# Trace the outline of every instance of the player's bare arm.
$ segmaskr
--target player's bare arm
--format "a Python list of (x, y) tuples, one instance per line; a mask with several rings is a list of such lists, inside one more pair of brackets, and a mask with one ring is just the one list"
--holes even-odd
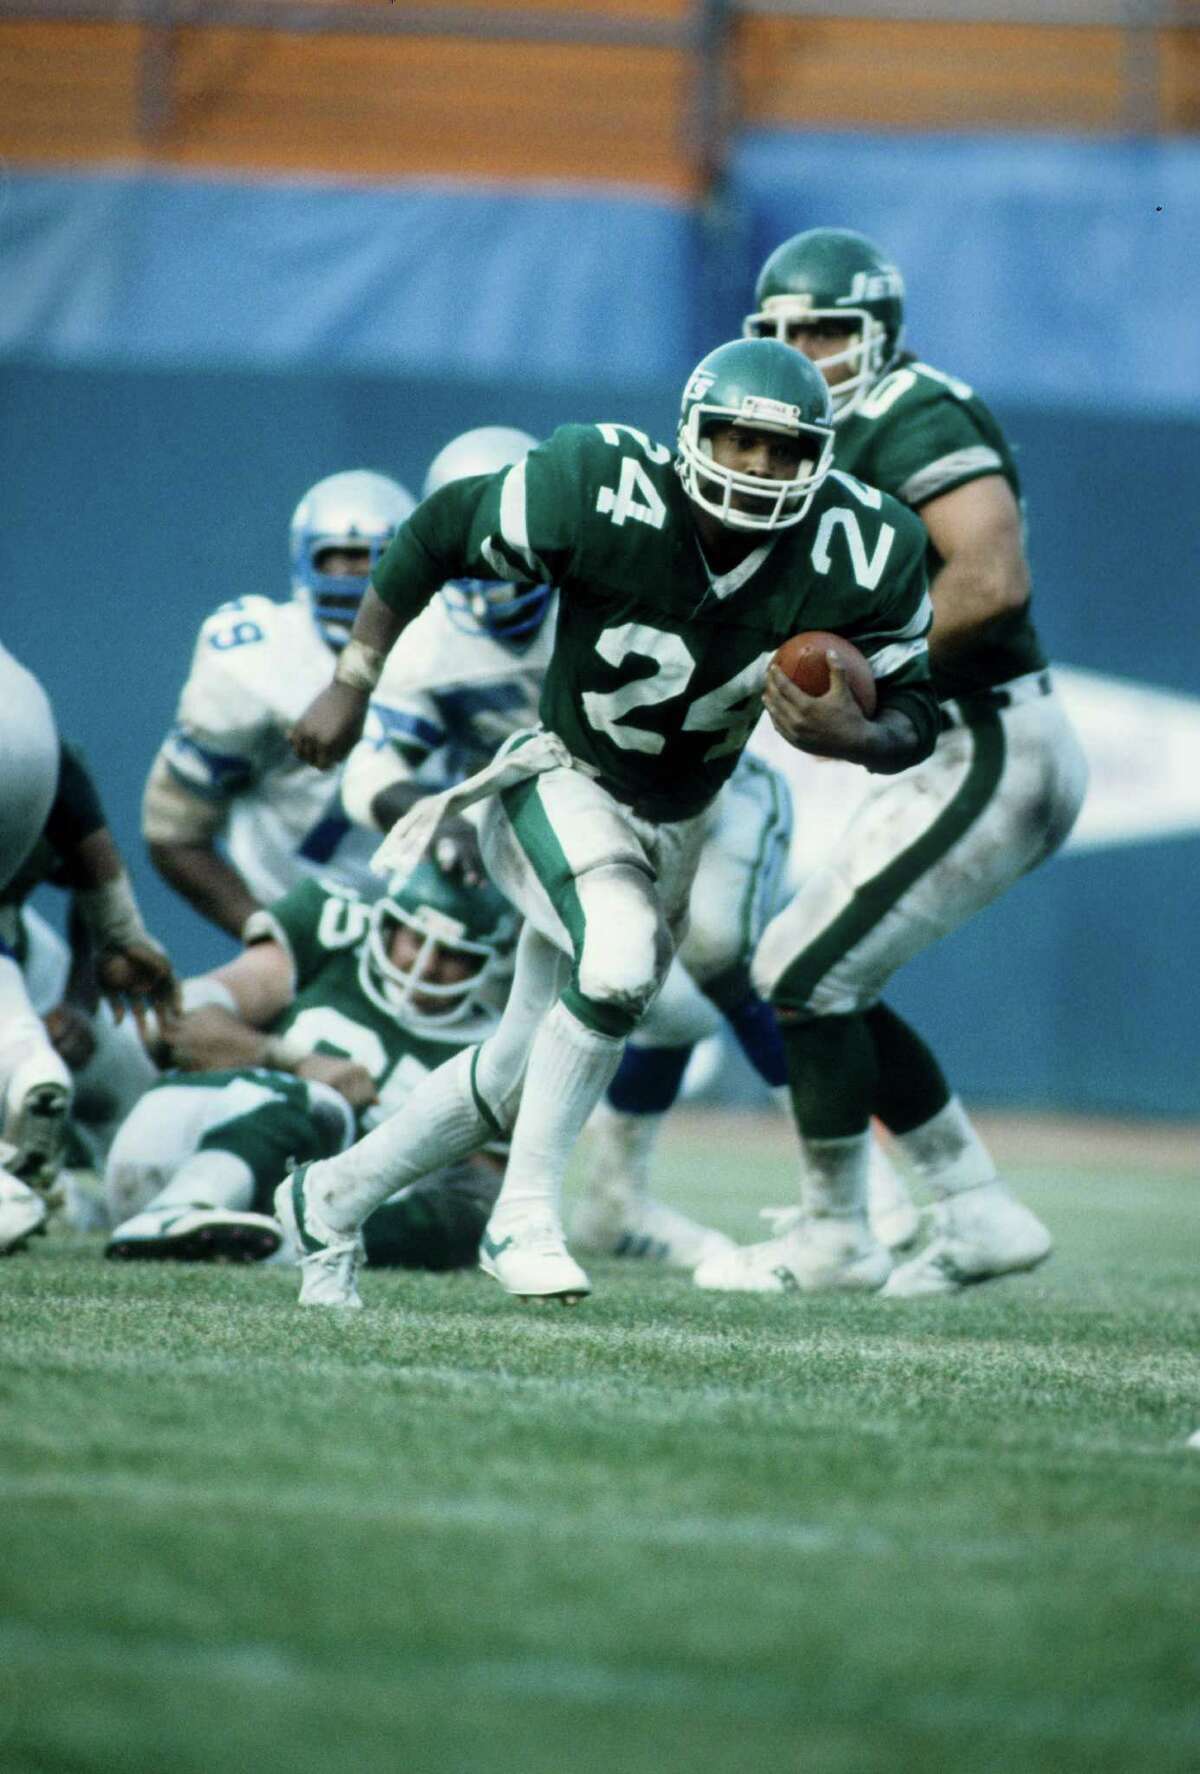
[(972, 481), (922, 505), (919, 513), (944, 564), (930, 583), (935, 616), (928, 644), (935, 667), (969, 652), (980, 630), (1025, 607), (1030, 597), (1030, 582), (1024, 554), (1020, 508), (1006, 480), (997, 473)]
[(259, 905), (237, 870), (212, 845), (178, 842), (148, 844), (148, 851), (153, 865), (162, 878), (196, 909), (201, 916), (233, 936), (238, 936), (247, 918)]
[(903, 710), (882, 708), (874, 719), (864, 716), (835, 654), (829, 653), (830, 688), (821, 696), (806, 695), (774, 662), (768, 666), (763, 701), (774, 726), (787, 743), (811, 754), (857, 763), (877, 773), (895, 773), (909, 766), (919, 756), (920, 742), (915, 726)]

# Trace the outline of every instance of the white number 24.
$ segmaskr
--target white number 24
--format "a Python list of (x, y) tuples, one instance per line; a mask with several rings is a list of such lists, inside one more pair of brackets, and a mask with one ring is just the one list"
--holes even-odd
[[(681, 636), (643, 624), (629, 623), (603, 630), (596, 643), (597, 653), (615, 667), (632, 655), (652, 660), (656, 671), (610, 692), (584, 692), (582, 702), (587, 721), (621, 748), (656, 755), (665, 748), (664, 735), (621, 723), (621, 718), (634, 708), (654, 706), (683, 693), (694, 672), (696, 663)], [(683, 731), (713, 732), (722, 736), (705, 754), (705, 762), (741, 748), (762, 711), (758, 698), (771, 652), (761, 654), (730, 679), (691, 703), (683, 721)]]
[[(634, 456), (621, 456), (618, 488), (600, 487), (595, 508), (619, 527), (631, 519), (661, 530), (666, 520), (667, 508), (657, 489), (644, 468)], [(620, 433), (624, 433), (637, 443), (650, 461), (660, 464), (670, 460), (670, 452), (666, 447), (656, 444), (642, 432), (631, 426), (603, 424), (598, 427), (607, 444), (620, 447)]]

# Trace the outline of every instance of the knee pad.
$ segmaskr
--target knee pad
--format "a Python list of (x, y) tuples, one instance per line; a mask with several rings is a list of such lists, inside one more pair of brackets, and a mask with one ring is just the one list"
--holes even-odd
[(594, 869), (579, 877), (576, 886), (585, 924), (578, 950), (576, 978), (578, 994), (604, 1012), (612, 1012), (637, 1022), (646, 1011), (665, 978), (672, 957), (673, 945), (651, 877), (640, 869), (622, 864)]

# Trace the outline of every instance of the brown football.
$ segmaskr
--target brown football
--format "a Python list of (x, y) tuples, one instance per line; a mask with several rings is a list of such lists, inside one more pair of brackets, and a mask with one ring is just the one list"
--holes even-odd
[(864, 714), (873, 716), (877, 701), (875, 680), (868, 659), (852, 642), (834, 633), (823, 631), (808, 631), (789, 638), (776, 652), (773, 660), (793, 682), (808, 695), (822, 696), (829, 688), (829, 667), (826, 655), (830, 650), (837, 654), (848, 683)]

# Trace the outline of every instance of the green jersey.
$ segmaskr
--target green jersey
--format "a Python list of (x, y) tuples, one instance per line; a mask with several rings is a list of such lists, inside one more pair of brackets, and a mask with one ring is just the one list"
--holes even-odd
[[(1020, 504), (1021, 492), (1013, 455), (995, 418), (969, 386), (914, 359), (905, 359), (873, 388), (859, 408), (836, 429), (834, 458), (839, 466), (889, 493), (917, 511), (928, 502), (975, 479), (1001, 474)], [(968, 656), (934, 670), (934, 682), (941, 697), (958, 697), (1043, 668), (1047, 662), (1026, 607), (991, 625)], [(944, 563), (930, 540), (928, 547), (931, 580)]]
[(854, 641), (869, 656), (883, 706), (899, 705), (911, 716), (927, 756), (938, 730), (925, 637), (932, 616), (925, 581), (925, 531), (905, 505), (843, 473), (828, 475), (800, 525), (771, 534), (724, 575), (709, 569), (671, 451), (628, 426), (563, 426), (523, 460), (496, 475), (453, 482), (424, 502), (401, 529), (373, 575), (376, 593), (407, 621), (447, 579), (471, 577), (550, 583), (561, 589), (556, 640), (541, 694), (540, 717), (612, 793), (651, 819), (674, 820), (701, 811), (727, 780), (759, 717), (766, 666), (781, 642), (806, 629), (832, 630)]
[(270, 1034), (293, 1034), (311, 1051), (344, 1057), (363, 1065), (377, 1084), (380, 1099), (360, 1115), (360, 1132), (395, 1113), (424, 1074), (493, 1031), (497, 1017), (485, 1011), (449, 1025), (443, 1033), (412, 1029), (372, 1000), (363, 986), (370, 907), (350, 890), (331, 889), (307, 879), (269, 907), (253, 914), (246, 927), (246, 940), (275, 939), (287, 950), (296, 972), (294, 1001), (269, 1025)]

